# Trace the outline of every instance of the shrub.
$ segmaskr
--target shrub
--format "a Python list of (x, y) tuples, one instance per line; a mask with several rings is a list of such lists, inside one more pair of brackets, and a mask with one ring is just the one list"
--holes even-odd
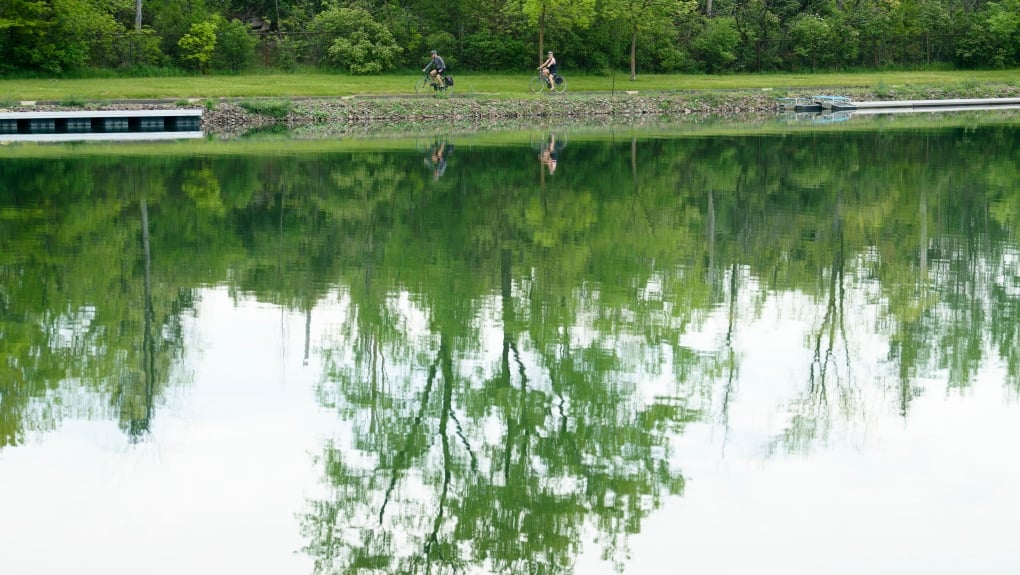
[(76, 95), (67, 95), (59, 100), (59, 105), (64, 107), (75, 108), (81, 108), (87, 106), (87, 100), (83, 97)]
[(320, 51), (323, 46), (327, 46), (324, 58), (320, 63), (340, 69), (345, 69), (353, 74), (377, 73), (393, 67), (395, 61), (401, 50), (388, 29), (374, 20), (369, 12), (361, 8), (343, 8), (334, 6), (316, 16), (310, 25), (311, 30), (318, 39), (312, 47)]
[(189, 32), (182, 37), (178, 43), (185, 61), (192, 63), (199, 70), (207, 74), (216, 46), (216, 24), (214, 20), (192, 24)]
[(113, 45), (113, 51), (111, 65), (126, 68), (140, 68), (150, 66), (160, 66), (165, 64), (166, 58), (161, 49), (162, 38), (150, 27), (144, 27), (138, 31), (129, 31), (119, 36)]
[(725, 17), (707, 19), (703, 32), (694, 38), (693, 45), (694, 50), (706, 71), (712, 73), (724, 71), (737, 59), (736, 50), (740, 42), (740, 37), (733, 19)]
[(213, 68), (221, 70), (241, 71), (252, 67), (254, 63), (256, 39), (248, 33), (248, 27), (240, 21), (235, 19), (228, 22), (220, 16), (217, 23), (216, 45), (213, 57)]
[(791, 49), (796, 60), (795, 65), (812, 69), (829, 65), (835, 60), (833, 50), (838, 44), (828, 23), (818, 16), (811, 14), (801, 14), (792, 21), (789, 30), (791, 41)]
[(239, 102), (238, 106), (250, 113), (258, 114), (271, 117), (280, 120), (284, 120), (294, 107), (292, 102), (284, 100), (251, 100)]
[(523, 67), (521, 55), (529, 53), (530, 46), (525, 45), (522, 40), (487, 34), (473, 34), (464, 37), (462, 43), (463, 53), (471, 59), (461, 62), (468, 69), (504, 70), (515, 70)]

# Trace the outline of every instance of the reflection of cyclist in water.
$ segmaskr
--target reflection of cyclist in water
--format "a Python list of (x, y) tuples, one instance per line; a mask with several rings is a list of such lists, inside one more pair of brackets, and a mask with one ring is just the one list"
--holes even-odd
[(449, 152), (452, 152), (453, 145), (448, 146), (445, 140), (435, 144), (430, 147), (423, 163), (432, 170), (434, 179), (437, 180), (444, 174), (447, 164), (446, 157)]
[(549, 141), (544, 144), (539, 155), (541, 161), (548, 169), (550, 176), (555, 172), (557, 166), (559, 146), (557, 142), (555, 134), (551, 134)]

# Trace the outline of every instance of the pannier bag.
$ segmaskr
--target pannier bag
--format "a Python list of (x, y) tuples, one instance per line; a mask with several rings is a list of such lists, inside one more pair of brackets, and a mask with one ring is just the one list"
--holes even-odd
[(454, 80), (452, 76), (446, 75), (448, 76), (444, 76), (444, 79), (447, 86), (453, 86), (454, 84)]

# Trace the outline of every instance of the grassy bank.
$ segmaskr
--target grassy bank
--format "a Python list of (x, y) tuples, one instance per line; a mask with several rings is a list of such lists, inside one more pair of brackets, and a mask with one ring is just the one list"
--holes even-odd
[(539, 125), (560, 130), (577, 130), (606, 125), (649, 126), (679, 122), (686, 124), (735, 119), (754, 123), (761, 117), (774, 118), (778, 97), (829, 93), (847, 96), (856, 101), (1001, 97), (1020, 97), (1020, 71), (993, 72), (884, 72), (802, 75), (646, 75), (631, 83), (625, 76), (567, 76), (570, 88), (565, 94), (530, 94), (527, 76), (486, 74), (457, 76), (455, 98), (423, 96), (414, 94), (415, 75), (357, 77), (323, 74), (286, 74), (132, 79), (0, 80), (0, 111), (34, 111), (45, 107), (61, 109), (147, 107), (171, 105), (203, 108), (202, 131), (217, 138), (277, 136), (326, 138), (375, 136), (398, 137), (434, 133), (472, 133), (480, 131), (519, 130)]
[[(73, 102), (91, 100), (270, 97), (282, 98), (369, 95), (408, 95), (413, 93), (414, 74), (359, 77), (320, 73), (296, 73), (159, 78), (49, 79), (0, 79), (0, 106), (23, 101)], [(962, 91), (984, 85), (1020, 85), (1020, 70), (988, 71), (882, 72), (809, 74), (669, 75), (640, 75), (636, 81), (630, 81), (625, 72), (614, 76), (565, 74), (572, 92), (768, 89), (778, 93), (802, 93), (813, 89), (866, 88), (880, 93), (884, 91), (908, 93), (931, 87), (952, 88)], [(508, 98), (533, 97), (528, 91), (529, 75), (491, 74), (457, 74), (456, 94), (465, 96), (473, 94)]]

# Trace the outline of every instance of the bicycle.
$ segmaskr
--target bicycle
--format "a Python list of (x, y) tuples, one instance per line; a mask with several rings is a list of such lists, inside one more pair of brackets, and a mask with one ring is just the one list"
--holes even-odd
[(432, 93), (437, 95), (441, 94), (448, 95), (453, 93), (453, 83), (449, 81), (449, 76), (445, 77), (448, 79), (442, 85), (438, 82), (433, 80), (429, 73), (424, 73), (422, 78), (415, 81), (415, 93), (422, 94)]
[(548, 90), (560, 93), (564, 92), (567, 87), (567, 83), (564, 77), (557, 73), (553, 78), (552, 82), (550, 82), (540, 74), (532, 78), (530, 82), (530, 91), (533, 93), (538, 93), (544, 90)]

